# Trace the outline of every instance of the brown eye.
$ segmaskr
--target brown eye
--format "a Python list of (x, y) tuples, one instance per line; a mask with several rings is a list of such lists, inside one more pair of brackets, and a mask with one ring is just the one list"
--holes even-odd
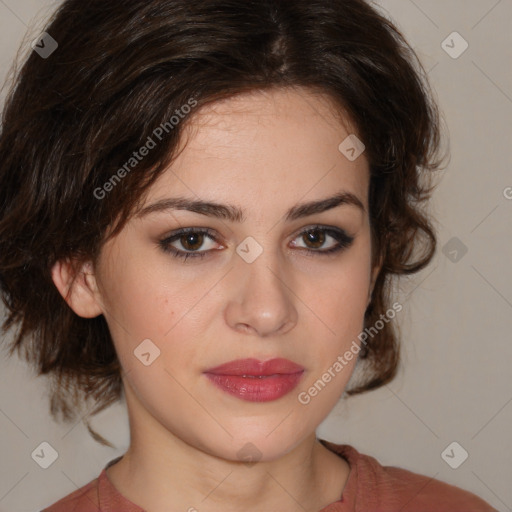
[[(304, 246), (298, 245), (294, 241), (293, 246), (297, 248), (302, 249), (311, 254), (327, 255), (336, 253), (350, 246), (354, 240), (354, 237), (347, 235), (344, 231), (337, 228), (330, 228), (319, 226), (315, 226), (304, 230), (300, 233), (297, 238), (300, 238), (304, 244)], [(326, 243), (328, 238), (334, 240), (334, 244), (331, 242), (330, 246), (324, 247)], [(325, 249), (320, 249), (322, 246)]]
[(322, 230), (314, 229), (316, 230), (311, 230), (307, 232), (303, 233), (303, 239), (310, 247), (314, 248), (318, 248), (322, 246), (325, 242), (325, 234)]
[(204, 241), (204, 237), (203, 233), (198, 232), (194, 232), (189, 234), (183, 235), (178, 239), (180, 242), (183, 248), (187, 250), (194, 251), (198, 250), (202, 246)]
[[(203, 258), (213, 252), (215, 243), (219, 244), (213, 231), (209, 229), (193, 228), (184, 228), (159, 241), (159, 245), (164, 252), (169, 253), (173, 256), (185, 260), (189, 258)], [(204, 243), (209, 241), (210, 244)], [(202, 248), (204, 250), (198, 250)]]

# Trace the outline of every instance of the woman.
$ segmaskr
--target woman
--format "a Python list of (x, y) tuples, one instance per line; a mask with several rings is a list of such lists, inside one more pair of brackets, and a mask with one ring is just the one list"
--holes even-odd
[[(492, 511), (489, 505), (469, 492), (400, 468), (385, 467), (352, 447), (318, 440), (315, 431), (344, 393), (360, 393), (387, 384), (396, 374), (400, 354), (393, 319), (402, 306), (390, 300), (390, 277), (419, 271), (431, 261), (437, 241), (429, 219), (419, 207), (431, 195), (430, 171), (439, 168), (439, 119), (420, 63), (397, 29), (363, 0), (233, 1), (138, 0), (130, 3), (65, 0), (23, 67), (5, 107), (0, 145), (0, 280), (8, 315), (3, 330), (19, 325), (11, 350), (23, 350), (29, 362), (53, 379), (52, 413), (69, 419), (91, 398), (97, 412), (124, 396), (128, 408), (131, 437), (129, 451), (106, 466), (99, 477), (44, 511), (322, 511)], [(347, 388), (357, 363), (364, 378)]]

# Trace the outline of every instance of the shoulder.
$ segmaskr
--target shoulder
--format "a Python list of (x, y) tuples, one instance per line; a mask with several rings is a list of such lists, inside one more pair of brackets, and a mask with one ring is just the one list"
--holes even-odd
[(99, 487), (98, 485), (99, 479), (97, 478), (73, 492), (41, 511), (42, 512), (98, 512), (99, 508)]
[(441, 481), (434, 478), (412, 472), (398, 467), (382, 466), (373, 458), (366, 456), (369, 460), (365, 460), (365, 465), (375, 467), (376, 463), (379, 467), (375, 471), (377, 486), (383, 496), (395, 496), (397, 501), (404, 506), (404, 511), (435, 510), (439, 512), (497, 512), (491, 506), (479, 497), (468, 491)]
[(360, 453), (350, 445), (339, 445), (323, 441), (324, 445), (347, 460), (351, 468), (351, 473), (349, 477), (350, 487), (347, 483), (347, 491), (353, 494), (354, 502), (366, 501), (371, 508), (381, 511), (401, 510), (401, 512), (464, 512), (497, 512), (489, 504), (471, 492), (430, 477), (401, 468), (392, 466), (383, 466), (373, 457)]

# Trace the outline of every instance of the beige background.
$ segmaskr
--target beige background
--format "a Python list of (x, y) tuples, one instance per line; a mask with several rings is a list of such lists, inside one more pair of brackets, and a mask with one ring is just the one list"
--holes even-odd
[[(499, 511), (512, 511), (512, 383), (510, 365), (512, 358), (512, 221), (512, 159), (511, 155), (512, 95), (512, 0), (382, 0), (379, 4), (390, 14), (423, 60), (440, 103), (450, 135), (452, 157), (432, 203), (439, 227), (439, 250), (433, 263), (418, 275), (403, 281), (398, 297), (405, 307), (396, 317), (403, 327), (403, 366), (395, 382), (377, 391), (341, 402), (317, 431), (320, 437), (340, 443), (349, 443), (387, 465), (396, 465), (463, 487), (481, 496)], [(125, 407), (116, 405), (96, 418), (93, 424), (101, 434), (118, 443), (117, 451), (99, 446), (90, 438), (82, 424), (59, 425), (50, 420), (43, 378), (36, 378), (22, 362), (1, 357), (0, 364), (0, 512), (36, 512), (96, 477), (107, 462), (127, 449), (129, 437)], [(4, 78), (21, 43), (25, 52), (44, 24), (42, 20), (59, 2), (28, 0), (0, 0), (0, 78)], [(59, 452), (57, 461), (45, 471), (32, 460), (31, 453), (45, 440)], [(467, 460), (454, 470), (440, 457), (444, 449), (455, 440), (470, 454)], [(455, 60), (440, 45), (455, 30), (470, 44), (467, 50)], [(469, 249), (456, 264), (443, 254), (443, 248), (454, 236)]]

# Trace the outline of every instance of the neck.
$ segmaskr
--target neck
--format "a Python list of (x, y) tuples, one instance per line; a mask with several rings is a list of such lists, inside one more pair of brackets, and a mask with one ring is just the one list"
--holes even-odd
[(107, 470), (109, 480), (127, 499), (152, 512), (162, 512), (170, 510), (181, 510), (191, 512), (233, 512), (241, 510), (252, 512), (267, 510), (286, 510), (292, 512), (317, 512), (329, 504), (339, 500), (350, 469), (345, 461), (320, 444), (313, 433), (283, 456), (276, 460), (252, 463), (222, 459), (185, 442), (165, 429), (146, 428), (140, 425), (131, 425), (132, 437), (130, 447), (121, 460)]

